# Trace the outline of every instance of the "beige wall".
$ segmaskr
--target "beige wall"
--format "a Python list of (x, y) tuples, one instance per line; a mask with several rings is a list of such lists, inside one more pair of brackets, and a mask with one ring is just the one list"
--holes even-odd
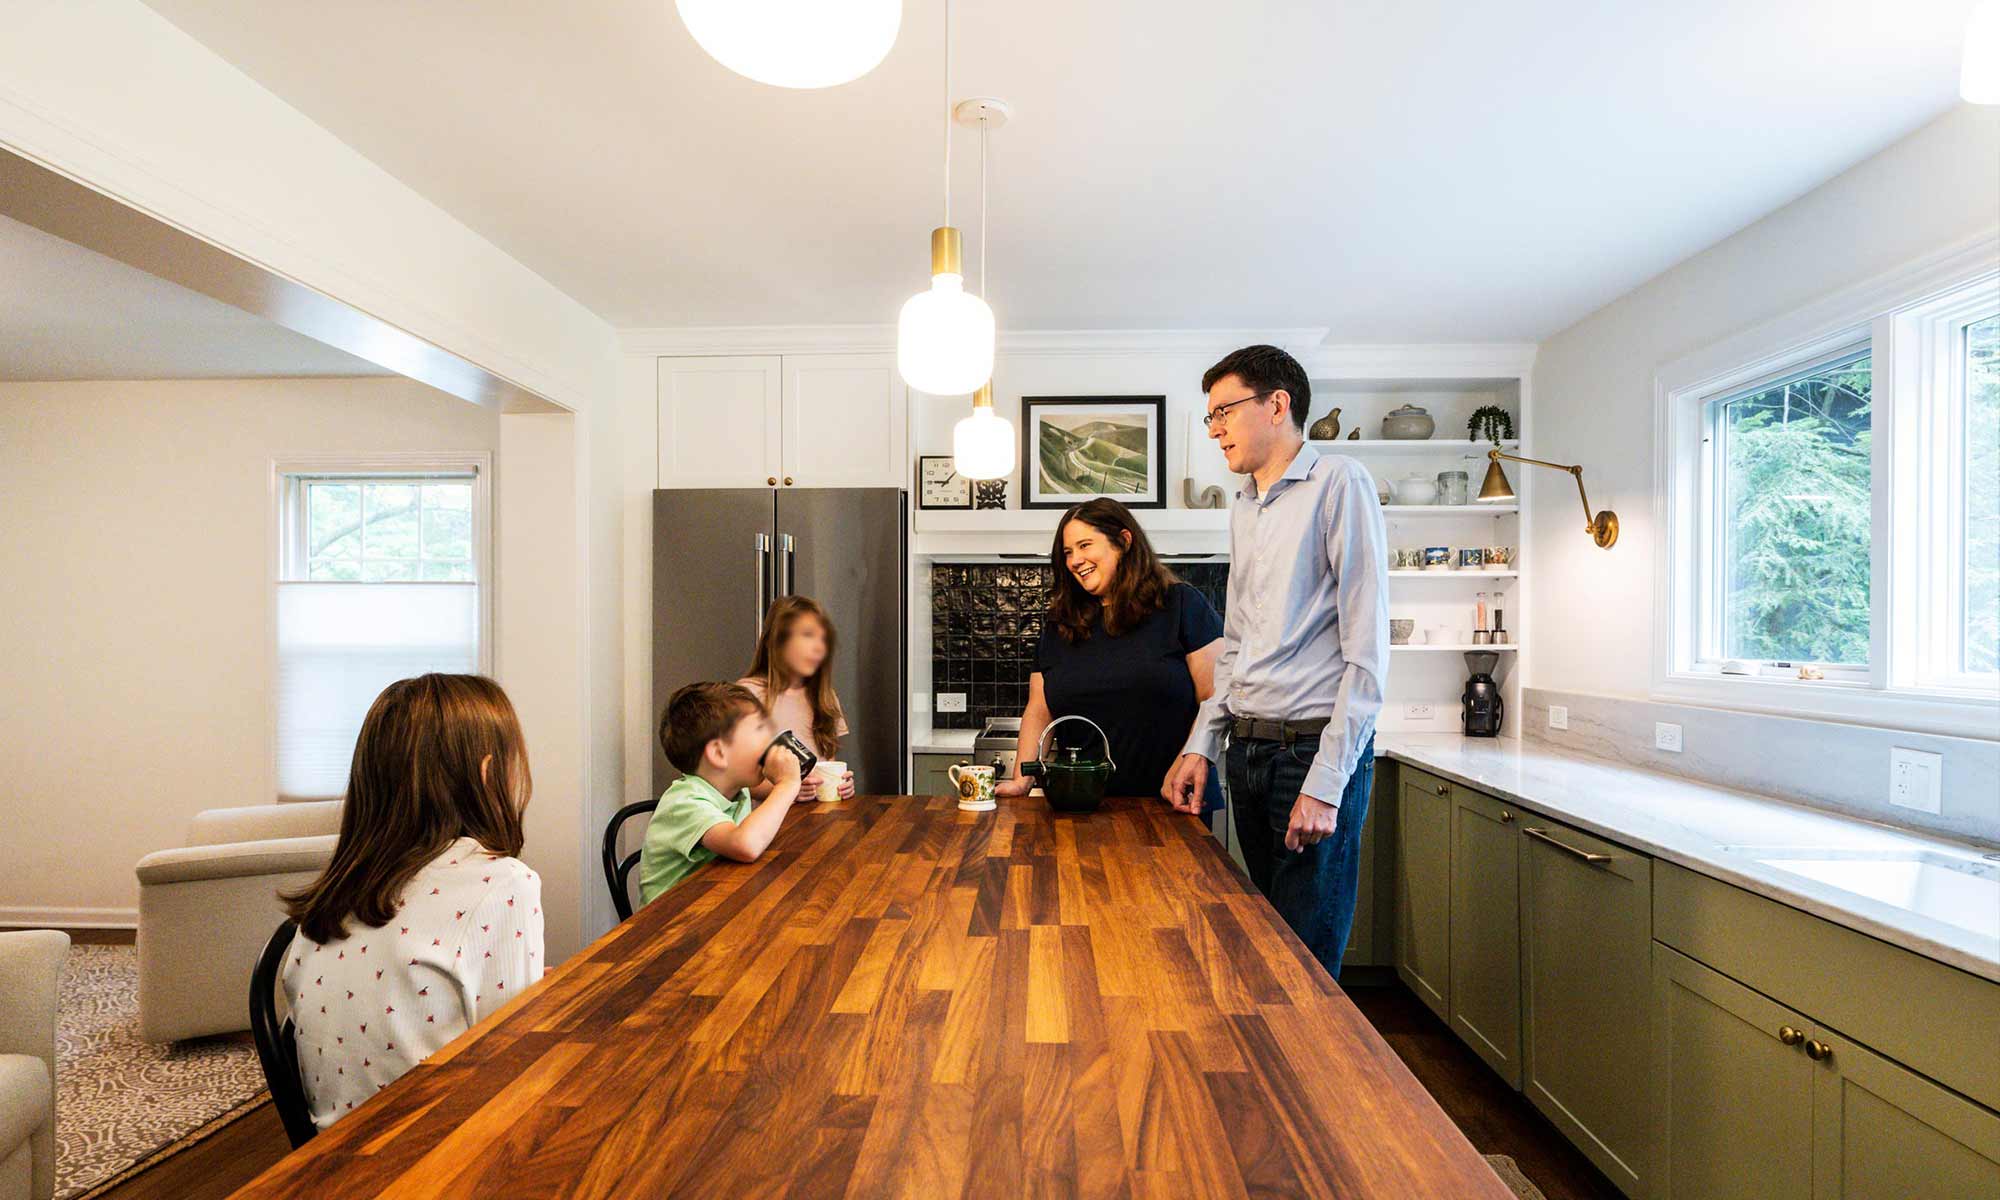
[(1649, 694), (1654, 614), (1654, 376), (1659, 366), (1851, 286), (1984, 234), (1990, 238), (2000, 218), (2000, 110), (1962, 106), (1542, 343), (1535, 367), (1534, 453), (1555, 462), (1582, 462), (1593, 508), (1613, 508), (1621, 519), (1620, 541), (1611, 551), (1600, 550), (1583, 535), (1576, 496), (1563, 480), (1538, 480), (1526, 514), (1537, 582), (1523, 639), (1533, 647), (1528, 683), (1533, 687), (1636, 698)]
[[(496, 451), (496, 480), (505, 498), (507, 469), (498, 416), (404, 379), (295, 380), (0, 384), (0, 572), (5, 618), (0, 625), (0, 918), (62, 923), (129, 921), (137, 899), (131, 865), (151, 849), (181, 843), (189, 817), (203, 808), (266, 802), (270, 797), (272, 459), (289, 455), (404, 450)], [(574, 757), (547, 776), (551, 797), (570, 791), (560, 771), (575, 773)]]

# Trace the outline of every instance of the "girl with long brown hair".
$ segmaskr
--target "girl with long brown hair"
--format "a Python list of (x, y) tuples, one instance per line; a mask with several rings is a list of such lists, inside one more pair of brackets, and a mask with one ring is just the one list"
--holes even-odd
[(541, 977), (545, 965), (539, 879), (518, 857), (524, 843), (522, 816), (533, 785), (516, 711), (498, 684), (482, 676), (432, 674), (391, 683), (372, 704), (356, 741), (337, 841), (330, 864), (314, 882), (280, 897), (299, 928), (281, 973), (281, 985), (295, 1022), (302, 1081), (317, 1126), (327, 1126)]
[[(791, 730), (822, 762), (837, 761), (841, 740), (850, 733), (832, 681), (836, 633), (824, 608), (812, 599), (796, 595), (777, 598), (769, 607), (749, 673), (737, 682), (751, 691), (765, 706), (777, 731)], [(836, 788), (840, 800), (852, 798), (855, 788), (852, 772), (844, 772)], [(802, 781), (800, 799), (811, 799), (825, 782), (816, 776)], [(752, 792), (761, 801), (772, 786), (767, 782)]]
[[(1156, 795), (1188, 735), (1200, 703), (1212, 693), (1214, 665), (1222, 634), (1222, 620), (1201, 592), (1178, 579), (1158, 557), (1132, 511), (1113, 499), (1096, 498), (1068, 510), (1059, 523), (1050, 554), (1052, 585), (1017, 746), (1018, 762), (1034, 760), (1043, 731), (1059, 717), (1079, 714), (1103, 729), (1116, 768), (1108, 784), (1109, 795)], [(1018, 774), (998, 787), (1001, 795), (1027, 795), (1033, 783)], [(1095, 736), (1074, 722), (1057, 733), (1065, 745)], [(1221, 804), (1218, 787), (1208, 808)]]

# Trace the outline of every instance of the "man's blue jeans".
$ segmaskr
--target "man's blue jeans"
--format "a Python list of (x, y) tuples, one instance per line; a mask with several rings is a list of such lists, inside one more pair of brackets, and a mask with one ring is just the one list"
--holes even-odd
[(1356, 906), (1360, 840), (1370, 797), (1373, 772), (1373, 735), (1364, 746), (1340, 800), (1334, 834), (1295, 853), (1285, 847), (1285, 835), (1293, 808), (1319, 744), (1316, 739), (1287, 744), (1268, 740), (1232, 740), (1225, 753), (1225, 771), (1236, 834), (1250, 877), (1331, 976), (1338, 980)]

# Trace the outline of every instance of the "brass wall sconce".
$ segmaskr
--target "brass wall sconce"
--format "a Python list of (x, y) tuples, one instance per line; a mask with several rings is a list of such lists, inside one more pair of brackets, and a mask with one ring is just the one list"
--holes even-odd
[(1477, 499), (1482, 502), (1502, 502), (1515, 500), (1515, 494), (1500, 464), (1501, 459), (1552, 468), (1570, 473), (1576, 482), (1587, 520), (1585, 528), (1599, 547), (1608, 549), (1615, 544), (1620, 529), (1616, 513), (1607, 509), (1593, 515), (1581, 479), (1582, 466), (1566, 465), (1504, 453), (1496, 448), (1488, 451), (1489, 466)]

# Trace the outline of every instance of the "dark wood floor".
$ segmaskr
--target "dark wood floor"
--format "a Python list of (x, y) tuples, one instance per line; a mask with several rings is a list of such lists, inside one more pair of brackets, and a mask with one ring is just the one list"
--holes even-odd
[[(1376, 986), (1350, 986), (1349, 995), (1481, 1153), (1509, 1155), (1550, 1200), (1611, 1200), (1619, 1195), (1613, 1186), (1516, 1092), (1499, 1079), (1399, 982)], [(289, 1147), (276, 1113), (266, 1104), (202, 1142), (106, 1192), (103, 1200), (221, 1200), (285, 1154)]]

